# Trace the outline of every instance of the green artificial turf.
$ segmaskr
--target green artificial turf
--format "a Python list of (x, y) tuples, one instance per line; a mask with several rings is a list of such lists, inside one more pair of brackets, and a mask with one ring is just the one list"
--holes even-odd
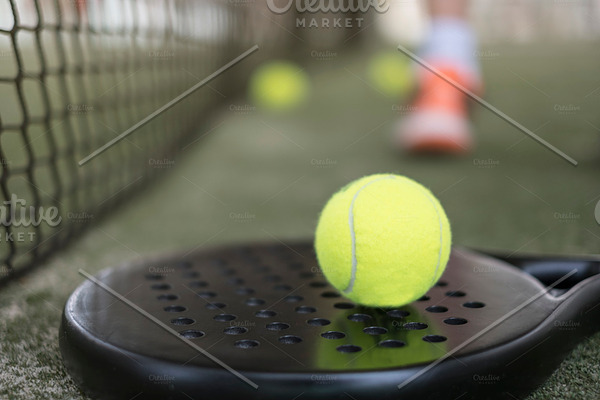
[[(482, 61), (485, 76), (487, 100), (580, 162), (574, 167), (479, 105), (473, 106), (473, 120), (477, 145), (473, 153), (461, 158), (416, 158), (397, 153), (388, 142), (398, 117), (394, 106), (403, 103), (380, 94), (365, 81), (366, 56), (341, 52), (328, 60), (316, 61), (307, 68), (314, 82), (311, 101), (293, 114), (273, 115), (251, 108), (243, 113), (230, 105), (247, 105), (245, 98), (226, 99), (221, 111), (197, 129), (201, 139), (182, 150), (159, 181), (95, 226), (68, 248), (30, 274), (0, 290), (0, 399), (84, 399), (63, 368), (58, 346), (58, 329), (63, 305), (71, 292), (84, 280), (76, 271), (80, 268), (93, 273), (110, 266), (176, 249), (208, 248), (223, 243), (264, 240), (282, 242), (312, 236), (319, 211), (329, 196), (345, 183), (360, 176), (378, 172), (395, 172), (411, 176), (430, 188), (438, 196), (451, 219), (455, 244), (520, 253), (532, 252), (570, 254), (599, 252), (600, 228), (594, 217), (594, 208), (600, 197), (598, 182), (600, 82), (597, 75), (600, 58), (597, 44), (576, 46), (492, 47)], [(600, 334), (581, 343), (549, 379), (530, 399), (596, 399), (600, 397)], [(562, 113), (556, 105), (575, 105), (576, 110)]]

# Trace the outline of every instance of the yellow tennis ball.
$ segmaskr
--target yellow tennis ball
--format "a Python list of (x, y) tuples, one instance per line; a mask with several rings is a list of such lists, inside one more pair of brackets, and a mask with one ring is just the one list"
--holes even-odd
[(291, 62), (285, 61), (272, 61), (259, 66), (253, 73), (250, 80), (249, 89), (249, 94), (252, 101), (258, 106), (273, 111), (285, 111), (293, 108), (305, 101), (309, 93), (310, 86), (308, 77), (301, 67)]
[(327, 278), (342, 294), (359, 304), (370, 306), (400, 306), (418, 299), (436, 283), (444, 271), (450, 254), (451, 242), (450, 224), (442, 207), (430, 191), (420, 184), (406, 177), (392, 174), (378, 174), (362, 178), (350, 183), (333, 195), (322, 211), (316, 231), (315, 246), (320, 267)]
[(368, 78), (374, 88), (386, 95), (392, 97), (407, 97), (410, 92), (415, 86), (415, 75), (410, 62), (408, 58), (396, 50), (395, 52), (383, 52), (375, 54), (369, 61), (367, 71)]

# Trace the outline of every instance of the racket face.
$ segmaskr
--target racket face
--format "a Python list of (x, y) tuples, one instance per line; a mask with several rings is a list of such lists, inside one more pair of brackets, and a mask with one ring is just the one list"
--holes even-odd
[[(269, 244), (223, 248), (181, 256), (177, 255), (103, 271), (98, 277), (100, 281), (166, 325), (171, 334), (91, 281), (83, 283), (67, 302), (63, 324), (66, 339), (60, 343), (69, 370), (74, 371), (100, 351), (104, 356), (137, 360), (140, 365), (131, 364), (134, 370), (148, 370), (160, 375), (160, 368), (168, 368), (184, 387), (214, 387), (214, 374), (197, 372), (215, 372), (233, 388), (244, 384), (208, 357), (173, 336), (181, 335), (240, 373), (264, 384), (280, 380), (294, 382), (317, 396), (337, 390), (350, 390), (345, 382), (347, 377), (387, 374), (391, 379), (379, 395), (398, 395), (397, 389), (390, 382), (402, 383), (402, 379), (452, 352), (452, 360), (470, 360), (478, 355), (516, 341), (546, 324), (568, 296), (557, 298), (541, 292), (545, 289), (538, 281), (518, 269), (496, 259), (464, 249), (454, 249), (443, 277), (423, 298), (406, 306), (394, 308), (369, 308), (354, 304), (329, 285), (320, 270), (311, 243), (299, 243), (289, 246)], [(195, 376), (190, 382), (183, 377), (187, 372)], [(495, 329), (479, 334), (497, 322)], [(465, 368), (465, 373), (473, 375), (473, 368)], [(272, 394), (286, 395), (280, 388)], [(85, 375), (78, 379), (85, 387)], [(179, 366), (175, 373), (168, 365)], [(130, 373), (124, 366), (123, 375)]]

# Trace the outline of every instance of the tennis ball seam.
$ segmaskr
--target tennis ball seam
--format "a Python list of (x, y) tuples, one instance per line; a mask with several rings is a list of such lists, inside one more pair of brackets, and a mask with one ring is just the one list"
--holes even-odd
[(436, 213), (438, 219), (440, 236), (439, 234), (439, 246), (438, 257), (435, 269), (435, 272), (432, 278), (430, 285), (433, 285), (438, 277), (437, 277), (440, 265), (441, 258), (443, 250), (443, 225), (441, 217), (438, 208), (438, 206), (434, 200), (432, 195), (417, 184), (417, 189), (422, 192), (429, 201), (433, 207)]
[(376, 179), (367, 183), (357, 190), (352, 199), (351, 204), (349, 210), (349, 216), (348, 220), (350, 232), (351, 240), (351, 256), (352, 254), (351, 263), (351, 273), (350, 280), (347, 286), (344, 290), (345, 293), (350, 293), (352, 292), (356, 277), (357, 262), (356, 253), (356, 235), (354, 229), (354, 205), (356, 200), (361, 192), (367, 187), (373, 184), (382, 180), (393, 179), (395, 178), (391, 175)]
[(438, 209), (438, 205), (429, 191), (424, 188), (420, 185), (413, 181), (408, 182), (415, 187), (419, 191), (427, 198), (435, 211), (438, 219), (440, 236), (439, 234), (439, 243), (438, 258), (436, 263), (435, 272), (433, 275), (430, 285), (433, 285), (438, 278), (437, 277), (440, 265), (441, 258), (443, 250), (443, 225), (441, 216)]
[[(402, 180), (394, 175), (388, 175), (374, 180), (367, 183), (357, 190), (352, 199), (349, 210), (348, 221), (351, 239), (351, 273), (350, 280), (347, 286), (343, 291), (348, 294), (352, 293), (356, 278), (357, 267), (356, 246), (356, 235), (354, 229), (354, 204), (360, 193), (370, 185), (385, 180)], [(427, 199), (433, 207), (435, 211), (438, 220), (440, 236), (439, 237), (439, 245), (438, 256), (434, 273), (432, 279), (431, 285), (433, 285), (438, 275), (443, 248), (443, 223), (437, 206), (430, 193), (419, 185), (409, 180), (407, 181), (419, 190)]]

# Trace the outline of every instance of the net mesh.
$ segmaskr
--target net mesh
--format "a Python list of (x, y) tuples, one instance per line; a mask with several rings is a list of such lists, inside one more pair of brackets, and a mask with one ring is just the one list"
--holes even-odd
[[(247, 15), (251, 10), (234, 2), (167, 0), (0, 0), (0, 193), (2, 223), (0, 235), (0, 284), (20, 274), (66, 243), (87, 226), (153, 178), (197, 128), (211, 108), (236, 86), (236, 79), (244, 79), (240, 73), (213, 82), (93, 160), (80, 167), (79, 161), (161, 106), (252, 46), (255, 39), (249, 33), (260, 34)], [(59, 218), (60, 224), (48, 223)], [(59, 214), (51, 219), (54, 209)]]

